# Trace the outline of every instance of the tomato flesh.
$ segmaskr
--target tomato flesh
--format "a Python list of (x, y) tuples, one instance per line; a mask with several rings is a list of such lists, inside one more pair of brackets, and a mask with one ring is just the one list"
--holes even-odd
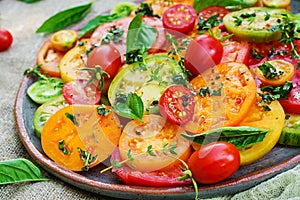
[[(182, 181), (178, 181), (178, 177), (183, 176), (182, 170), (177, 166), (170, 169), (164, 171), (144, 172), (140, 172), (133, 169), (125, 165), (122, 165), (122, 167), (118, 169), (114, 169), (114, 171), (122, 181), (126, 183), (127, 185), (146, 186), (162, 187), (165, 186), (167, 187), (174, 186), (191, 185), (191, 181), (190, 179), (186, 179)], [(119, 152), (118, 148), (117, 150), (116, 148), (112, 155), (111, 159), (115, 161), (120, 162), (121, 160)]]
[(94, 48), (90, 54), (88, 55), (87, 62), (87, 67), (93, 68), (94, 67), (98, 65), (106, 72), (108, 73), (110, 78), (113, 78), (118, 72), (120, 68), (122, 63), (121, 59), (121, 55), (118, 49), (111, 45), (101, 45), (98, 47)]
[(189, 89), (183, 86), (173, 85), (175, 86), (170, 86), (162, 95), (159, 101), (159, 105), (160, 113), (170, 121), (178, 125), (183, 124), (187, 122), (192, 118), (194, 110), (195, 102), (194, 98), (192, 94)]
[(74, 104), (98, 104), (101, 96), (99, 88), (93, 83), (92, 83), (88, 85), (87, 84), (88, 81), (83, 79), (79, 79), (72, 81), (64, 84), (64, 85), (62, 89), (62, 93), (67, 103), (71, 105)]
[(12, 45), (13, 41), (13, 37), (11, 33), (7, 30), (2, 28), (0, 28), (0, 51), (4, 51), (6, 50)]
[(203, 72), (207, 69), (214, 66), (214, 65), (219, 64), (222, 58), (223, 54), (223, 46), (218, 40), (211, 36), (204, 34), (206, 35), (201, 35), (195, 38), (189, 45), (185, 54), (184, 60), (184, 64), (187, 69), (191, 72), (194, 77), (199, 74)]
[(195, 26), (196, 18), (197, 14), (193, 7), (181, 4), (177, 4), (177, 5), (171, 7), (164, 12), (162, 19), (163, 24), (164, 28), (165, 28), (172, 33), (176, 34), (176, 32), (182, 33), (184, 34), (188, 33), (193, 30), (194, 26)]
[(225, 30), (225, 27), (223, 22), (221, 22), (224, 20), (222, 20), (225, 15), (229, 13), (229, 9), (228, 11), (225, 7), (219, 6), (210, 6), (205, 8), (199, 12), (199, 21), (204, 20), (206, 20), (211, 17), (215, 15), (218, 15), (217, 20), (219, 20), (221, 21), (218, 25), (218, 26), (221, 30)]
[(193, 177), (198, 183), (207, 184), (211, 184), (219, 182), (229, 177), (237, 171), (240, 165), (240, 156), (239, 152), (236, 147), (232, 144), (227, 142), (215, 142), (202, 146), (192, 154), (188, 161), (188, 166), (192, 173)]

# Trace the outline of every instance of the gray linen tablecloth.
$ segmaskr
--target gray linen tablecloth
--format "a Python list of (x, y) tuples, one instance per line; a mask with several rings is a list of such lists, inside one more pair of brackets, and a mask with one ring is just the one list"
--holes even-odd
[[(14, 103), (18, 88), (22, 78), (24, 70), (34, 63), (35, 56), (38, 49), (42, 43), (50, 34), (36, 34), (35, 31), (46, 19), (58, 11), (89, 2), (85, 0), (43, 0), (37, 3), (31, 4), (27, 4), (17, 0), (0, 0), (0, 26), (10, 30), (14, 37), (14, 41), (12, 46), (8, 51), (0, 52), (0, 130), (0, 161), (16, 158), (25, 158), (34, 162), (23, 146), (17, 132), (14, 116)], [(41, 182), (32, 182), (4, 185), (0, 185), (0, 199), (84, 199), (88, 200), (95, 199), (113, 199), (111, 198), (102, 196), (85, 191), (68, 184), (58, 179), (45, 171), (41, 169), (43, 176), (49, 178), (49, 181)], [(244, 192), (231, 196), (224, 196), (215, 199), (300, 199), (300, 164), (297, 167), (281, 174)], [(91, 13), (86, 17), (87, 19), (111, 8), (118, 2), (121, 2), (116, 0), (104, 1), (99, 0), (93, 5)]]

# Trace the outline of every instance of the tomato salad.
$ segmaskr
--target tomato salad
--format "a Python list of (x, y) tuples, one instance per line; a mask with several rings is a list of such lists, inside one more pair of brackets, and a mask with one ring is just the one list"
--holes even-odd
[[(124, 183), (132, 185), (155, 186), (169, 186), (207, 184), (217, 183), (228, 178), (238, 170), (240, 166), (252, 163), (267, 154), (278, 143), (288, 115), (300, 115), (299, 54), (299, 17), (289, 11), (287, 5), (277, 4), (271, 8), (266, 7), (269, 1), (248, 1), (246, 8), (231, 10), (223, 5), (215, 5), (202, 8), (199, 1), (167, 1), (162, 4), (155, 1), (145, 1), (139, 5), (123, 4), (115, 8), (126, 6), (132, 10), (129, 15), (101, 24), (89, 35), (79, 36), (74, 30), (64, 30), (54, 33), (41, 47), (37, 55), (36, 66), (27, 70), (26, 74), (35, 74), (40, 78), (28, 88), (27, 93), (35, 102), (41, 105), (35, 113), (33, 122), (37, 137), (40, 137), (43, 150), (49, 158), (73, 171), (86, 171), (109, 158), (112, 164), (102, 171), (113, 170)], [(292, 145), (300, 146), (300, 131), (295, 128), (290, 135), (293, 140)], [(289, 137), (289, 133), (285, 132), (285, 137)]]

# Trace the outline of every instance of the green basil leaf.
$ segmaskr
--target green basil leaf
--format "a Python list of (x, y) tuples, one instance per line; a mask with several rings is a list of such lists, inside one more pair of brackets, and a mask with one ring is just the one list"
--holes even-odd
[(241, 7), (239, 8), (251, 6), (254, 4), (250, 1), (248, 2), (244, 0), (209, 0), (195, 0), (193, 5), (194, 9), (198, 12), (202, 10), (207, 7), (212, 6), (216, 6), (233, 7)]
[(127, 118), (134, 119), (142, 121), (143, 114), (144, 110), (144, 106), (142, 101), (140, 97), (137, 94), (133, 93), (129, 93), (128, 97), (127, 98), (126, 103), (119, 103), (114, 107), (114, 111), (121, 116)]
[(80, 29), (78, 36), (80, 38), (88, 33), (91, 33), (93, 31), (100, 25), (107, 22), (110, 22), (123, 17), (118, 14), (114, 13), (115, 14), (99, 15), (87, 22), (87, 24)]
[(40, 1), (42, 0), (40, 0), (18, 0), (26, 3), (34, 3)]
[(88, 14), (90, 10), (93, 3), (89, 3), (87, 4), (86, 4), (61, 11), (49, 18), (36, 30), (36, 33), (49, 32), (54, 32), (59, 30), (65, 27), (66, 26), (78, 21)]
[(155, 41), (156, 39), (157, 34), (155, 29), (151, 26), (142, 23), (142, 14), (138, 13), (133, 19), (130, 24), (129, 27), (127, 35), (127, 52), (131, 52), (136, 50), (145, 48), (146, 50), (150, 48)]
[(48, 180), (47, 178), (43, 178), (41, 173), (39, 169), (30, 161), (25, 159), (10, 159), (12, 160), (1, 161), (0, 164), (0, 185), (13, 183), (29, 181), (44, 181)]
[(267, 130), (245, 126), (240, 126), (236, 127), (224, 127), (211, 130), (208, 131), (200, 134), (192, 135), (182, 134), (183, 137), (194, 142), (198, 144), (202, 144), (202, 145), (218, 141), (224, 141), (229, 142), (236, 146), (239, 150), (249, 147), (257, 143), (262, 142), (269, 132), (269, 130)]

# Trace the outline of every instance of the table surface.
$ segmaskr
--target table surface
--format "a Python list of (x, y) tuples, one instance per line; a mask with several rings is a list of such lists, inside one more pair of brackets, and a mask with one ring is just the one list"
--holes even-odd
[[(85, 0), (44, 0), (31, 4), (27, 4), (17, 0), (0, 0), (0, 27), (10, 30), (14, 37), (14, 42), (10, 49), (4, 52), (0, 52), (0, 95), (1, 93), (0, 103), (0, 161), (16, 158), (25, 158), (34, 162), (24, 148), (18, 135), (15, 123), (14, 114), (14, 101), (25, 69), (34, 64), (35, 55), (38, 49), (44, 40), (49, 37), (49, 34), (36, 34), (35, 31), (46, 19), (58, 11), (89, 2)], [(84, 199), (88, 200), (93, 199), (113, 199), (79, 189), (60, 180), (45, 171), (41, 169), (43, 176), (49, 178), (49, 181), (41, 182), (31, 182), (3, 185), (0, 186), (0, 199)], [(300, 199), (300, 164), (294, 168), (283, 173), (246, 191), (234, 195), (218, 197), (213, 199)], [(114, 0), (110, 0), (109, 3), (99, 0), (94, 4), (91, 11), (86, 18), (90, 18), (100, 13), (110, 9), (120, 1)]]

